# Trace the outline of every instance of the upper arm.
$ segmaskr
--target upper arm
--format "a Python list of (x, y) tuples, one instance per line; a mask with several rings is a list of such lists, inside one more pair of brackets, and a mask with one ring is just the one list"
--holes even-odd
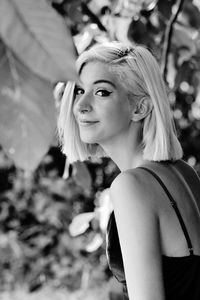
[(110, 191), (115, 213), (116, 222), (118, 231), (123, 260), (128, 291), (130, 300), (164, 300), (164, 293), (162, 275), (162, 265), (159, 232), (159, 223), (151, 193), (148, 192), (147, 188), (135, 174), (121, 173), (115, 180), (111, 187)]

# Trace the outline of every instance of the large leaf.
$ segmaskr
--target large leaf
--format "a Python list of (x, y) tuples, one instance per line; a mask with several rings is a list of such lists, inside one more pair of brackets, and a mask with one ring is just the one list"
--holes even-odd
[(72, 80), (76, 78), (75, 63), (76, 53), (70, 32), (67, 28), (63, 18), (59, 16), (53, 8), (44, 0), (0, 0), (0, 35), (5, 43), (16, 55), (23, 63), (39, 76), (52, 82)]
[(4, 148), (9, 156), (13, 159), (15, 164), (24, 170), (31, 171), (35, 169), (39, 163), (42, 157), (48, 151), (54, 133), (56, 124), (55, 109), (52, 86), (47, 81), (43, 80), (29, 71), (13, 54), (10, 50), (6, 49), (2, 42), (0, 44), (0, 101), (0, 143)]

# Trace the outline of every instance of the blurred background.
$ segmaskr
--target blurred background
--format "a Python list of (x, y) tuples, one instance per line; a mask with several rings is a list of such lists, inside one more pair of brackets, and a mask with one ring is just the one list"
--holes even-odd
[(101, 0), (0, 0), (0, 296), (0, 300), (47, 299), (122, 300), (120, 287), (113, 278), (108, 268), (105, 250), (106, 228), (109, 216), (112, 209), (109, 199), (109, 186), (119, 171), (115, 164), (107, 158), (69, 164), (61, 152), (59, 147), (56, 129), (56, 122), (61, 98), (67, 81), (77, 79), (74, 64), (77, 55), (95, 43), (116, 40), (131, 44), (143, 44), (150, 48), (158, 60), (166, 83), (169, 97), (180, 141), (184, 150), (184, 159), (200, 173), (200, 0)]

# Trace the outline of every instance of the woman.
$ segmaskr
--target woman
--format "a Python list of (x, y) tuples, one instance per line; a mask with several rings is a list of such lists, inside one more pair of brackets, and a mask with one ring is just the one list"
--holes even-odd
[(77, 67), (80, 77), (80, 83), (68, 83), (62, 101), (58, 125), (63, 151), (71, 162), (86, 159), (90, 157), (107, 155), (117, 164), (121, 172), (111, 185), (110, 194), (114, 209), (109, 221), (107, 235), (107, 253), (109, 265), (114, 275), (123, 285), (124, 299), (137, 300), (181, 300), (185, 299), (196, 300), (200, 298), (200, 182), (195, 170), (182, 160), (182, 149), (176, 136), (164, 83), (157, 62), (148, 50), (141, 46), (127, 47), (117, 42), (112, 42), (107, 44), (97, 45), (80, 55), (77, 61)]

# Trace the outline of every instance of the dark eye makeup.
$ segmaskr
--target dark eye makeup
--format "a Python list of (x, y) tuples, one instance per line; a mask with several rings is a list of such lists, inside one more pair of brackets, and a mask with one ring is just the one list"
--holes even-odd
[(74, 92), (75, 96), (78, 95), (83, 94), (84, 93), (84, 89), (78, 86), (75, 86)]
[(102, 89), (98, 90), (95, 94), (102, 97), (108, 97), (112, 92), (109, 91), (105, 89)]
[[(95, 93), (95, 95), (102, 97), (107, 97), (113, 92), (111, 92), (106, 89), (100, 88), (102, 89), (98, 89)], [(85, 90), (84, 92), (84, 89), (79, 86), (75, 86), (74, 95), (77, 96), (83, 94), (84, 94)]]

